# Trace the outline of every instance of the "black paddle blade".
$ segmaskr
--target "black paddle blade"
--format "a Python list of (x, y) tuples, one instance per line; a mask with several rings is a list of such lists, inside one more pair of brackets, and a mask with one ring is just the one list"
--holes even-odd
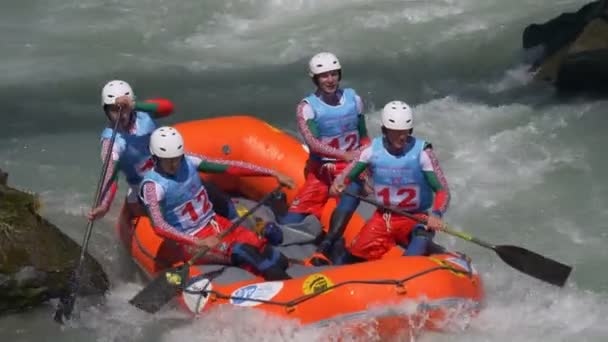
[(58, 306), (55, 312), (53, 317), (56, 322), (62, 324), (64, 323), (64, 318), (68, 320), (71, 318), (71, 313), (72, 313), (75, 301), (75, 293), (70, 293), (69, 295), (61, 297), (59, 300)]
[(64, 293), (62, 293), (59, 299), (58, 305), (55, 312), (53, 317), (56, 322), (62, 324), (64, 323), (64, 319), (69, 320), (71, 317), (74, 307), (76, 299), (77, 292), (79, 287), (80, 277), (80, 273), (78, 268), (72, 272), (68, 281), (68, 290)]
[(163, 272), (151, 282), (141, 291), (129, 301), (129, 303), (142, 310), (149, 313), (156, 313), (168, 302), (177, 295), (188, 275), (189, 267), (185, 266), (180, 267), (169, 270)]
[(502, 260), (514, 268), (522, 272), (546, 282), (561, 287), (564, 285), (572, 270), (572, 267), (547, 258), (529, 250), (516, 246), (503, 245), (494, 247), (495, 251)]

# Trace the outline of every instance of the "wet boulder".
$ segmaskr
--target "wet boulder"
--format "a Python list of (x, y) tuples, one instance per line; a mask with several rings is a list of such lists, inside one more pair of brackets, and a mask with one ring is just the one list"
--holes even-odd
[[(66, 292), (70, 275), (78, 263), (80, 252), (79, 244), (73, 241), (59, 229), (38, 214), (39, 200), (35, 194), (13, 188), (7, 185), (7, 174), (0, 170), (0, 314), (24, 310), (45, 302)], [(102, 294), (108, 289), (108, 279), (100, 264), (87, 254), (79, 295)]]
[(563, 14), (542, 24), (532, 24), (525, 28), (523, 36), (523, 46), (528, 54), (528, 60), (532, 65), (532, 69), (535, 73), (535, 79), (550, 82), (555, 85), (557, 89), (570, 92), (596, 92), (608, 95), (608, 0), (602, 0), (588, 3), (576, 12)]

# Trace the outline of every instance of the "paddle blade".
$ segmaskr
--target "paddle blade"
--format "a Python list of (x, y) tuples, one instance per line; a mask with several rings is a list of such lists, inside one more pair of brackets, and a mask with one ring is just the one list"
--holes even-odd
[(58, 307), (57, 307), (53, 317), (56, 322), (62, 324), (64, 323), (64, 318), (68, 320), (71, 318), (71, 313), (72, 313), (75, 301), (75, 293), (70, 293), (69, 295), (63, 296), (59, 299)]
[(60, 296), (59, 300), (58, 305), (55, 312), (53, 317), (56, 322), (62, 324), (64, 323), (64, 319), (67, 320), (71, 319), (71, 317), (74, 307), (76, 299), (77, 292), (79, 287), (80, 279), (80, 275), (81, 265), (80, 262), (76, 269), (70, 274), (70, 278), (68, 280), (68, 287), (67, 291)]
[(182, 285), (188, 274), (188, 266), (168, 270), (163, 272), (151, 282), (142, 290), (131, 299), (129, 303), (140, 309), (149, 313), (156, 313), (168, 302), (177, 295)]
[(571, 273), (572, 267), (547, 258), (529, 250), (516, 246), (503, 245), (493, 248), (502, 260), (514, 268), (522, 272), (546, 282), (557, 286), (562, 287), (565, 283)]

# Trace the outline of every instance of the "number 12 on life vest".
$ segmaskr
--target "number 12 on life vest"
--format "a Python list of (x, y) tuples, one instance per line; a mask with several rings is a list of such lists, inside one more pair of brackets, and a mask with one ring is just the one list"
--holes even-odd
[(396, 206), (400, 208), (411, 210), (418, 208), (420, 202), (419, 197), (419, 186), (414, 184), (413, 184), (402, 187), (381, 187), (377, 188), (375, 192), (377, 197), (387, 206)]
[(328, 145), (336, 149), (347, 151), (352, 151), (358, 147), (358, 142), (359, 138), (357, 133), (350, 133), (345, 136), (341, 136), (331, 139), (328, 143)]
[(187, 202), (183, 207), (180, 212), (181, 215), (184, 216), (188, 215), (192, 222), (198, 222), (199, 218), (207, 215), (211, 209), (211, 204), (209, 200), (205, 189), (202, 186), (200, 190), (196, 196), (193, 200)]

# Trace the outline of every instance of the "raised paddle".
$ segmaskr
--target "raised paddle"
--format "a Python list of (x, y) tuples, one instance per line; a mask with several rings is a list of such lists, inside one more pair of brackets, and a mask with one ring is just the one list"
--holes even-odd
[[(87, 226), (81, 247), (81, 252), (77, 266), (70, 276), (67, 293), (60, 297), (58, 305), (54, 314), (54, 320), (59, 323), (63, 323), (64, 319), (70, 319), (75, 303), (78, 290), (80, 286), (80, 281), (86, 253), (94, 224), (94, 220), (89, 220)], [(102, 196), (102, 186), (107, 174), (109, 161), (112, 155), (113, 146), (115, 141), (120, 120), (117, 119), (114, 125), (108, 152), (104, 160), (100, 177), (97, 186), (94, 198), (93, 209), (98, 206)]]
[[(548, 283), (561, 287), (565, 284), (572, 270), (572, 267), (553, 260), (521, 247), (508, 245), (494, 245), (476, 238), (466, 233), (453, 230), (449, 226), (444, 223), (441, 230), (446, 233), (473, 243), (496, 252), (503, 261), (512, 267), (524, 273)], [(387, 206), (374, 200), (347, 191), (343, 191), (346, 195), (352, 196), (377, 207), (403, 215), (423, 224), (428, 222), (403, 210)]]
[[(149, 313), (154, 313), (158, 311), (168, 302), (177, 295), (187, 282), (189, 275), (189, 268), (194, 264), (196, 260), (202, 257), (212, 249), (208, 247), (202, 247), (193, 257), (184, 264), (168, 270), (164, 271), (129, 301), (129, 303), (140, 309)], [(275, 196), (280, 190), (282, 186), (279, 186), (266, 195), (253, 207), (241, 216), (227, 229), (217, 236), (219, 240), (231, 233), (235, 229), (252, 214)]]

